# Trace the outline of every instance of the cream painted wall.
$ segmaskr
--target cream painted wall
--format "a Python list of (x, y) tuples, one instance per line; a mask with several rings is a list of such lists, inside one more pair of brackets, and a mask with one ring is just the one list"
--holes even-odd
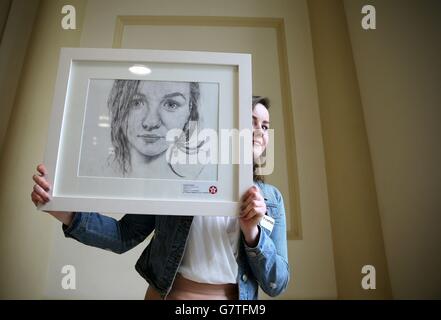
[[(342, 299), (391, 299), (391, 292), (383, 240), (372, 166), (356, 72), (354, 64), (344, 8), (342, 0), (308, 0), (316, 76), (325, 155), (329, 203), (330, 207), (338, 297)], [(366, 290), (361, 286), (362, 270), (365, 265), (374, 265), (376, 283), (375, 290)]]
[[(30, 197), (33, 185), (32, 177), (36, 166), (43, 158), (56, 73), (59, 50), (59, 46), (77, 46), (79, 42), (80, 30), (63, 31), (60, 26), (62, 1), (53, 1), (41, 0), (31, 38), (26, 55), (16, 97), (14, 102), (3, 148), (0, 158), (0, 165), (2, 169), (2, 177), (0, 184), (0, 299), (42, 299), (46, 281), (46, 276), (52, 241), (52, 228), (55, 224), (54, 220), (44, 213), (36, 211)], [(73, 0), (69, 2), (77, 8), (77, 23), (81, 25), (85, 0)], [(52, 276), (61, 278), (61, 273)]]
[[(20, 86), (21, 93), (16, 102), (7, 136), (6, 152), (2, 155), (1, 163), (6, 172), (1, 182), (0, 215), (0, 251), (2, 258), (0, 281), (0, 294), (2, 298), (54, 298), (71, 299), (142, 298), (146, 285), (134, 269), (133, 265), (146, 243), (121, 256), (80, 245), (72, 240), (63, 238), (60, 224), (44, 214), (35, 210), (28, 197), (32, 187), (31, 175), (43, 157), (57, 63), (59, 46), (112, 47), (116, 14), (230, 16), (253, 17), (284, 17), (285, 23), (295, 130), (302, 220), (303, 240), (289, 241), (289, 253), (292, 275), (290, 286), (281, 299), (304, 298), (337, 298), (323, 148), (307, 7), (304, 0), (277, 0), (209, 1), (195, 0), (183, 2), (179, 1), (71, 1), (76, 7), (79, 27), (84, 15), (84, 24), (80, 30), (67, 32), (59, 27), (61, 2), (43, 0), (37, 24), (35, 28)], [(61, 277), (61, 265), (72, 264), (77, 266), (78, 289), (74, 291), (62, 291), (60, 287)], [(255, 89), (264, 90), (263, 82)]]
[(363, 0), (344, 0), (359, 84), (372, 160), (390, 278), (394, 298), (402, 299), (441, 298), (441, 199), (439, 195), (441, 188), (441, 125), (441, 2), (436, 0), (416, 1), (408, 0), (368, 1), (376, 7), (377, 19), (377, 30), (365, 31), (360, 27), (361, 7), (367, 2)]
[(4, 144), (4, 140), (7, 130), (17, 88), (19, 81), (26, 52), (38, 6), (40, 1), (15, 0), (13, 1), (3, 1), (0, 7), (1, 12), (0, 28), (4, 26), (4, 32), (1, 36), (0, 55), (0, 110), (1, 114), (0, 121), (0, 153)]

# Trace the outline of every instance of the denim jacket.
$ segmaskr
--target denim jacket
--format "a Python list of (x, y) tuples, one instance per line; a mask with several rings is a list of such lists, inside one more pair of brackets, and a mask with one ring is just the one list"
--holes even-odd
[[(138, 273), (165, 298), (169, 294), (183, 256), (193, 216), (178, 216), (126, 214), (119, 221), (113, 218), (95, 213), (76, 212), (70, 227), (63, 225), (63, 231), (66, 237), (75, 239), (84, 244), (108, 250), (121, 254), (133, 248), (143, 241), (154, 231), (152, 239), (139, 258), (135, 266)], [(287, 286), (290, 277), (287, 253), (285, 210), (282, 195), (276, 187), (259, 181), (255, 183), (260, 189), (267, 207), (267, 214), (276, 220), (272, 231), (260, 226), (259, 239), (257, 247), (248, 247), (241, 232), (238, 257), (238, 282), (240, 300), (258, 299), (258, 285), (270, 296), (279, 295)]]

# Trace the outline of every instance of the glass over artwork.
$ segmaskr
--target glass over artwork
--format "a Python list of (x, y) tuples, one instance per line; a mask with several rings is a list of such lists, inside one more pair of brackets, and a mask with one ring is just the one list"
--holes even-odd
[(88, 90), (82, 136), (78, 176), (154, 179), (203, 180), (217, 180), (218, 168), (216, 164), (190, 163), (177, 163), (170, 158), (178, 151), (189, 156), (199, 152), (207, 145), (207, 141), (197, 139), (197, 133), (204, 129), (218, 130), (219, 114), (219, 87), (217, 83), (170, 81), (107, 79), (89, 79)]

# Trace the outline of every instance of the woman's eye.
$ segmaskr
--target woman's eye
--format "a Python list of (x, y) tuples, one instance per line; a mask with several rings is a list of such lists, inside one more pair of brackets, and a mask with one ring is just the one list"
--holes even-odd
[(135, 99), (131, 101), (130, 106), (135, 107), (139, 107), (143, 105), (144, 104), (143, 100), (139, 99)]
[(163, 105), (164, 107), (170, 110), (174, 110), (180, 107), (182, 105), (176, 101), (172, 100), (168, 100), (163, 103)]
[(264, 125), (262, 125), (262, 129), (265, 131), (267, 131), (269, 129), (268, 126)]

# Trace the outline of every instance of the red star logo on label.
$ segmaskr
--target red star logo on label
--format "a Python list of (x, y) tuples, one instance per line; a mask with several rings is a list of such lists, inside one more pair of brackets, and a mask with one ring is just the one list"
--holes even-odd
[(209, 192), (210, 194), (214, 194), (217, 193), (217, 187), (215, 186), (210, 186), (209, 188)]

